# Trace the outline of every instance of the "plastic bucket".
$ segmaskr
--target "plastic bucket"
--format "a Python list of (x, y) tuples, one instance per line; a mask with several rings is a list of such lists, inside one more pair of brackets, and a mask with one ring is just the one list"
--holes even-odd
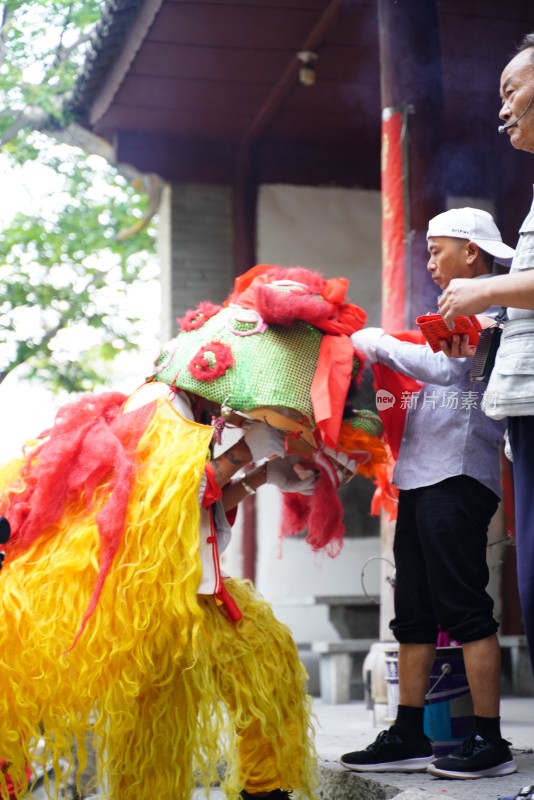
[[(436, 648), (436, 655), (431, 672), (425, 705), (424, 720), (425, 733), (432, 739), (434, 751), (438, 757), (447, 754), (457, 747), (473, 730), (474, 715), (471, 695), (466, 675), (462, 648), (458, 646)], [(386, 678), (388, 701), (388, 721), (391, 725), (395, 721), (399, 699), (398, 674), (398, 647), (386, 651)]]
[(362, 676), (364, 687), (364, 698), (367, 708), (373, 711), (373, 726), (380, 727), (384, 725), (388, 710), (387, 701), (387, 692), (385, 672), (386, 668), (385, 659), (387, 650), (391, 649), (391, 642), (374, 642), (371, 646), (370, 650), (365, 659), (362, 669)]
[(398, 645), (392, 645), (386, 650), (385, 657), (385, 675), (387, 695), (387, 711), (385, 721), (390, 725), (394, 723), (397, 715), (397, 709), (399, 702), (399, 685), (398, 668), (399, 662)]
[(438, 756), (447, 754), (472, 733), (474, 721), (473, 703), (466, 674), (462, 648), (459, 645), (437, 648), (435, 660), (433, 664), (425, 706), (425, 732), (434, 742), (434, 751)]

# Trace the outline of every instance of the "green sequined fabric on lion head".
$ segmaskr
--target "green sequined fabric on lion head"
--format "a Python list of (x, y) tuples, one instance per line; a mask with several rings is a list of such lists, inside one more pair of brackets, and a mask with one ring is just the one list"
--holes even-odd
[[(323, 335), (318, 329), (308, 323), (297, 321), (290, 326), (270, 325), (259, 331), (257, 319), (244, 321), (247, 315), (242, 309), (228, 306), (205, 321), (201, 327), (182, 331), (172, 340), (163, 346), (151, 379), (164, 382), (240, 412), (248, 412), (259, 407), (279, 407), (293, 410), (304, 417), (313, 427), (314, 421), (310, 392), (317, 364), (320, 345)], [(355, 359), (355, 372), (359, 365)], [(254, 317), (249, 311), (247, 316)]]

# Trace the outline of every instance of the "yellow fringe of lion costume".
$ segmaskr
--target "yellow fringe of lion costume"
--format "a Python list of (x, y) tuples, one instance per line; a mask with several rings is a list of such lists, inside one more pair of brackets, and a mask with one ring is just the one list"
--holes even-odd
[[(276, 621), (268, 604), (245, 582), (233, 580), (226, 582), (244, 617), (233, 624), (211, 596), (196, 595), (201, 576), (198, 489), (208, 455), (213, 429), (181, 419), (166, 401), (160, 401), (135, 451), (135, 479), (128, 499), (125, 529), (93, 611), (87, 616), (101, 569), (102, 544), (96, 518), (110, 491), (105, 479), (97, 485), (92, 497), (71, 498), (59, 522), (49, 527), (26, 549), (9, 551), (0, 578), (0, 757), (6, 760), (15, 786), (25, 786), (25, 763), (36, 763), (35, 746), (43, 738), (42, 766), (52, 761), (59, 776), (64, 758), (70, 758), (78, 780), (85, 767), (87, 739), (97, 752), (97, 783), (111, 800), (187, 800), (198, 785), (220, 784), (230, 800), (235, 800), (244, 786), (257, 793), (279, 787), (297, 790), (294, 797), (314, 798), (315, 758), (310, 720), (310, 699), (305, 692), (306, 675), (288, 629)], [(22, 488), (19, 463), (9, 464), (0, 475), (0, 496), (12, 499)], [(8, 798), (4, 775), (0, 770), (0, 797)]]

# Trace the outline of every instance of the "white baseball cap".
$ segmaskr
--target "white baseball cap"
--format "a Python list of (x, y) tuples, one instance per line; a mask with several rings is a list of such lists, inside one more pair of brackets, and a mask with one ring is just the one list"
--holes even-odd
[(455, 209), (451, 209), (436, 216), (429, 223), (427, 237), (438, 237), (442, 236), (456, 238), (466, 239), (475, 243), (483, 250), (490, 254), (500, 263), (509, 266), (515, 254), (515, 250), (502, 242), (502, 238), (491, 214), (483, 210), (467, 207)]

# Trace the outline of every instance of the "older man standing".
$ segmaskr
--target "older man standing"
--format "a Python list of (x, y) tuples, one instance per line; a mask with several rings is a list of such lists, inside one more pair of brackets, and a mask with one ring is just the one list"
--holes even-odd
[[(534, 383), (534, 202), (519, 232), (519, 240), (510, 274), (498, 276), (489, 281), (452, 280), (439, 301), (441, 311), (450, 328), (458, 315), (478, 312), (492, 304), (508, 307), (508, 321), (505, 325), (495, 370), (488, 387), (488, 394), (491, 388), (494, 403), (488, 403), (486, 412), (495, 418), (508, 416), (508, 429), (513, 459), (518, 580), (525, 630), (528, 639), (531, 661), (534, 668), (534, 506), (532, 490), (534, 483), (534, 405), (531, 388)], [(526, 35), (502, 73), (500, 87), (502, 106), (499, 116), (505, 124), (500, 130), (507, 134), (513, 147), (534, 154), (534, 32)], [(457, 356), (471, 355), (467, 342), (457, 340), (446, 354)], [(499, 364), (505, 364), (508, 377), (504, 379), (499, 370)], [(520, 396), (524, 402), (516, 402)]]

